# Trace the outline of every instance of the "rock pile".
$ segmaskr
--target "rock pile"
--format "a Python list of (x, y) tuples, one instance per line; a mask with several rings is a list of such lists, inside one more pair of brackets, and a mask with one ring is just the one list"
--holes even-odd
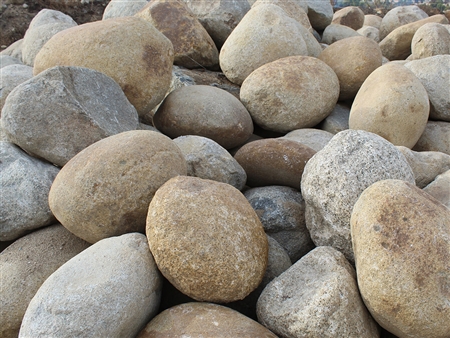
[(429, 16), (416, 6), (397, 7), (384, 17), (365, 15), (358, 7), (348, 7), (334, 13), (329, 1), (301, 0), (192, 1), (188, 0), (110, 1), (100, 21), (77, 26), (68, 15), (45, 9), (34, 18), (23, 40), (12, 45), (1, 53), (0, 204), (0, 337), (285, 337), (367, 337), (450, 338), (450, 24), (444, 15)]

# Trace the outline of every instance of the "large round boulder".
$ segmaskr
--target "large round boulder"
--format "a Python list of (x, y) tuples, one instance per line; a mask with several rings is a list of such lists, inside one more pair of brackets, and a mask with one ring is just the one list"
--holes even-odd
[(411, 50), (413, 59), (420, 59), (430, 57), (436, 55), (446, 55), (450, 54), (450, 30), (446, 29), (445, 26), (439, 23), (427, 23), (419, 28), (415, 33), (411, 42)]
[(382, 18), (380, 26), (380, 39), (383, 39), (390, 33), (400, 26), (404, 25), (427, 18), (428, 16), (424, 11), (417, 6), (413, 5), (409, 6), (399, 6), (394, 8), (387, 12), (385, 16)]

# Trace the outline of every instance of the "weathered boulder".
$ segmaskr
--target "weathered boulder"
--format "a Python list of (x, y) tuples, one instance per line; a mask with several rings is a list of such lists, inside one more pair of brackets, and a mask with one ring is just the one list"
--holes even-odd
[(158, 188), (169, 179), (178, 175), (186, 175), (187, 169), (186, 162), (183, 155), (174, 142), (167, 137), (159, 133), (145, 130), (136, 130), (112, 136), (95, 143), (78, 154), (67, 163), (59, 173), (50, 189), (49, 200), (50, 207), (56, 218), (70, 231), (79, 237), (91, 243), (107, 237), (115, 236), (130, 232), (144, 232), (148, 206)]
[(255, 123), (264, 129), (284, 133), (297, 129), (313, 127), (329, 115), (336, 104), (339, 94), (339, 83), (338, 78), (332, 69), (322, 61), (308, 56), (290, 56), (265, 64), (254, 71), (246, 78), (241, 87), (240, 96), (241, 100), (248, 110)]
[(258, 320), (265, 326), (281, 337), (327, 337), (331, 338), (338, 337), (379, 337), (378, 328), (365, 307), (359, 294), (355, 271), (342, 254), (333, 248), (325, 246), (316, 248), (304, 256), (300, 260), (278, 277), (273, 280), (264, 290), (257, 303), (257, 310)]
[(293, 130), (281, 138), (289, 139), (298, 142), (311, 148), (317, 152), (323, 148), (331, 139), (334, 135), (331, 133), (323, 130), (311, 128), (305, 128), (301, 129)]
[(1, 110), (3, 107), (7, 97), (11, 91), (21, 83), (26, 81), (33, 77), (33, 68), (22, 64), (13, 64), (1, 68), (0, 71), (1, 87), (0, 94), (0, 117), (1, 115)]
[(347, 26), (355, 30), (355, 31), (361, 28), (364, 24), (365, 17), (363, 11), (359, 7), (353, 6), (348, 6), (336, 11), (333, 15), (332, 23)]
[(435, 151), (444, 153), (450, 155), (450, 122), (436, 121), (430, 121), (426, 124), (426, 128), (415, 145), (411, 150), (418, 151)]
[(57, 165), (62, 166), (80, 151), (100, 139), (125, 131), (137, 129), (138, 125), (138, 116), (134, 107), (130, 104), (120, 87), (114, 80), (102, 73), (92, 69), (77, 67), (54, 67), (45, 71), (16, 87), (8, 96), (4, 105), (1, 118), (4, 130), (10, 140), (28, 152)]
[(417, 6), (413, 5), (409, 6), (399, 6), (394, 8), (387, 12), (385, 16), (382, 18), (381, 23), (379, 27), (380, 31), (380, 38), (383, 39), (390, 33), (399, 27), (407, 24), (427, 18), (428, 16), (424, 11)]
[(178, 290), (199, 301), (207, 301), (225, 303), (243, 299), (260, 284), (267, 266), (268, 254), (267, 238), (257, 215), (243, 195), (237, 189), (227, 184), (193, 177), (179, 176), (170, 180), (157, 191), (148, 208), (146, 232), (150, 249), (161, 272)]
[(431, 195), (438, 200), (445, 206), (450, 209), (450, 170), (447, 171), (436, 177), (434, 181), (433, 181), (422, 190)]
[(52, 274), (41, 286), (27, 308), (20, 330), (19, 337), (79, 337), (90, 335), (98, 337), (132, 337), (137, 335), (141, 329), (157, 312), (161, 296), (162, 278), (156, 266), (144, 235), (136, 233), (132, 233), (102, 240), (88, 248), (68, 261)]
[(325, 44), (330, 45), (337, 41), (350, 37), (361, 36), (361, 34), (360, 34), (351, 28), (350, 27), (338, 24), (329, 24), (331, 25), (327, 26), (323, 32), (322, 38), (321, 42)]
[(306, 225), (316, 246), (332, 246), (342, 252), (350, 262), (353, 262), (353, 256), (350, 232), (350, 218), (353, 207), (361, 193), (371, 184), (380, 180), (391, 178), (401, 179), (414, 184), (415, 180), (413, 172), (402, 153), (393, 145), (378, 135), (364, 131), (346, 130), (335, 135), (331, 141), (306, 164), (302, 178), (301, 185), (302, 195), (306, 203)]
[(450, 31), (445, 28), (443, 24), (437, 23), (427, 23), (419, 28), (415, 33), (411, 42), (411, 50), (413, 59), (421, 59), (433, 56), (438, 55), (450, 54)]
[(378, 16), (379, 15), (367, 14), (366, 16), (365, 14), (363, 26), (371, 26), (375, 28), (379, 29), (382, 21), (382, 17)]
[(133, 16), (143, 8), (151, 0), (110, 0), (103, 13), (102, 21), (103, 20), (120, 17)]
[(356, 32), (363, 36), (364, 36), (373, 40), (378, 43), (380, 40), (379, 35), (379, 31), (377, 28), (370, 26), (364, 26), (357, 30), (358, 31)]
[(329, 132), (333, 134), (337, 134), (339, 132), (350, 128), (348, 123), (350, 112), (350, 107), (344, 104), (338, 103), (333, 110), (330, 115), (319, 124), (318, 127), (323, 130)]
[(351, 232), (357, 272), (358, 285), (364, 302), (374, 318), (381, 326), (399, 337), (419, 337), (446, 338), (450, 331), (450, 296), (448, 289), (450, 278), (450, 210), (444, 206), (431, 196), (413, 185), (399, 180), (390, 179), (374, 183), (363, 192), (354, 206), (351, 218)]
[(316, 0), (306, 0), (307, 5), (308, 9), (307, 13), (312, 26), (316, 30), (321, 31), (331, 24), (333, 16), (333, 8), (330, 2), (326, 1)]

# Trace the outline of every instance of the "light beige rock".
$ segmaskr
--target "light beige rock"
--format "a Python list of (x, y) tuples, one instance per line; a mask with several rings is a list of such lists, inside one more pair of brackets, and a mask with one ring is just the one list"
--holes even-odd
[(124, 17), (84, 24), (58, 33), (47, 42), (37, 55), (34, 67), (34, 74), (36, 75), (48, 68), (59, 65), (87, 67), (104, 73), (114, 79), (121, 87), (130, 102), (134, 105), (140, 116), (144, 116), (148, 112), (162, 100), (170, 85), (173, 60), (173, 48), (171, 42), (153, 26), (145, 20), (134, 17)]
[(445, 206), (450, 209), (450, 170), (447, 171), (436, 177), (435, 180), (425, 187), (423, 190), (424, 191), (431, 195), (438, 200)]
[(172, 43), (174, 50), (174, 64), (188, 68), (212, 68), (217, 67), (219, 62), (218, 51), (212, 39), (205, 29), (194, 15), (188, 8), (182, 0), (153, 0), (141, 9), (135, 16), (143, 19), (149, 22), (168, 38)]
[(17, 338), (22, 320), (29, 303), (44, 281), (64, 263), (85, 249), (89, 247), (89, 243), (82, 240), (72, 234), (60, 225), (52, 225), (29, 234), (17, 240), (7, 247), (0, 255), (0, 267), (2, 278), (0, 293), (0, 335), (4, 338)]
[(333, 109), (337, 101), (339, 93), (339, 85), (337, 76), (331, 68), (323, 62), (315, 58), (307, 56), (291, 56), (274, 61), (264, 65), (254, 71), (246, 78), (241, 87), (240, 96), (241, 100), (248, 110), (255, 123), (264, 129), (284, 133), (297, 129), (313, 127), (329, 115)]
[(429, 114), (429, 102), (427, 92), (417, 77), (404, 66), (393, 63), (388, 63), (372, 72), (363, 84), (356, 96), (351, 108), (349, 119), (349, 129), (356, 129), (365, 130), (380, 135), (395, 145), (400, 145), (411, 148), (416, 144), (426, 127)]
[(160, 133), (143, 130), (136, 130), (118, 134), (95, 143), (81, 152), (65, 165), (56, 178), (50, 190), (49, 201), (50, 207), (56, 218), (71, 232), (91, 243), (97, 242), (101, 239), (130, 232), (144, 232), (145, 222), (148, 206), (158, 188), (169, 179), (178, 175), (186, 175), (187, 169), (184, 157), (180, 150), (173, 141)]
[(370, 74), (376, 69), (382, 65), (382, 56), (380, 48), (376, 42), (368, 38), (361, 36), (357, 36), (340, 40), (334, 43), (327, 48), (320, 54), (319, 59), (323, 61), (333, 69), (339, 80), (339, 86), (340, 90), (339, 99), (341, 101), (354, 98), (363, 83)]
[(327, 26), (323, 32), (322, 38), (321, 42), (330, 45), (337, 41), (347, 38), (357, 36), (361, 36), (361, 34), (360, 34), (351, 28), (343, 25), (337, 24), (329, 24), (331, 25)]
[(380, 40), (379, 35), (379, 31), (377, 28), (370, 26), (363, 26), (363, 27), (357, 30), (357, 32), (363, 36), (364, 36), (373, 40), (378, 43)]
[(382, 17), (378, 16), (379, 15), (368, 14), (364, 16), (364, 21), (363, 25), (366, 26), (371, 26), (376, 28), (379, 29), (382, 21)]
[(446, 338), (450, 331), (450, 296), (448, 289), (450, 278), (450, 210), (428, 194), (413, 185), (403, 181), (389, 179), (375, 183), (366, 189), (355, 204), (351, 219), (351, 232), (357, 272), (358, 285), (364, 302), (374, 318), (383, 327), (398, 337), (415, 337)]
[(450, 54), (450, 32), (442, 24), (436, 23), (427, 23), (419, 28), (415, 33), (412, 40), (411, 44), (411, 48), (412, 54), (413, 59), (419, 59), (426, 58), (431, 56), (438, 55)]
[(411, 150), (418, 151), (435, 151), (444, 153), (450, 155), (450, 122), (436, 121), (428, 121), (428, 122), (424, 131), (417, 142)]
[[(7, 97), (12, 90), (20, 84), (33, 77), (33, 68), (22, 64), (14, 64), (7, 66), (0, 68), (0, 82), (1, 80), (0, 88), (1, 86), (0, 95), (0, 112), (3, 107)], [(1, 111), (0, 114), (1, 117)]]
[(154, 318), (139, 334), (136, 338), (152, 338), (175, 337), (205, 337), (226, 338), (230, 337), (251, 338), (257, 337), (264, 338), (277, 338), (273, 333), (260, 324), (232, 309), (212, 303), (206, 303), (192, 302), (178, 305), (164, 311)]
[(380, 38), (383, 39), (390, 33), (397, 28), (404, 25), (427, 18), (429, 16), (421, 9), (415, 5), (409, 6), (399, 6), (392, 9), (384, 16), (379, 27), (380, 31)]
[(102, 20), (120, 17), (129, 16), (133, 16), (143, 8), (151, 0), (110, 0), (103, 13)]
[(359, 7), (353, 6), (349, 6), (338, 10), (333, 15), (332, 23), (347, 26), (355, 30), (355, 31), (361, 28), (364, 24), (365, 17), (363, 11)]
[(243, 299), (260, 284), (266, 269), (268, 257), (268, 249), (267, 238), (257, 215), (243, 195), (237, 189), (227, 184), (193, 177), (179, 176), (170, 180), (157, 191), (148, 208), (146, 232), (150, 248), (159, 269), (172, 285), (185, 294), (199, 301), (207, 301), (223, 303)]
[(311, 148), (317, 152), (323, 148), (331, 139), (334, 135), (331, 133), (324, 130), (317, 129), (311, 128), (305, 128), (301, 129), (293, 130), (281, 138), (289, 139), (298, 142)]

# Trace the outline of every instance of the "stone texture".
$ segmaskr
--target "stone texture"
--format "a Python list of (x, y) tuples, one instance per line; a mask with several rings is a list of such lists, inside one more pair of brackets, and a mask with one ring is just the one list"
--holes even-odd
[(332, 23), (347, 26), (355, 30), (355, 31), (361, 28), (364, 24), (365, 17), (363, 11), (359, 7), (353, 6), (349, 6), (338, 10), (338, 11), (334, 12), (333, 16)]
[(363, 300), (374, 318), (381, 326), (399, 337), (421, 337), (446, 338), (450, 331), (450, 296), (449, 292), (450, 272), (450, 210), (429, 195), (413, 185), (403, 181), (390, 179), (375, 183), (366, 189), (355, 204), (351, 219), (351, 231), (357, 271), (358, 284)]
[(302, 178), (301, 187), (302, 195), (306, 203), (306, 225), (316, 246), (332, 246), (342, 252), (351, 263), (353, 259), (350, 231), (350, 218), (353, 207), (361, 193), (371, 184), (380, 180), (392, 178), (404, 180), (414, 184), (415, 180), (413, 172), (402, 153), (389, 142), (375, 134), (364, 131), (346, 130), (335, 135), (332, 140), (307, 163)]
[(341, 101), (354, 98), (363, 83), (370, 74), (376, 69), (382, 65), (382, 56), (381, 51), (377, 43), (371, 39), (362, 36), (358, 36), (340, 40), (334, 43), (327, 48), (320, 54), (319, 59), (324, 62), (333, 69), (339, 80), (339, 86), (340, 90), (339, 99)]
[(333, 8), (330, 2), (326, 1), (316, 0), (306, 0), (307, 5), (308, 9), (307, 13), (312, 26), (316, 30), (321, 31), (331, 24), (333, 16)]
[(103, 20), (120, 17), (133, 16), (143, 8), (151, 0), (110, 0), (103, 13), (102, 21)]
[(223, 303), (243, 299), (260, 284), (267, 266), (268, 254), (267, 238), (257, 215), (245, 198), (238, 190), (227, 184), (193, 177), (179, 176), (170, 180), (157, 191), (149, 206), (146, 231), (150, 249), (161, 272), (178, 290), (199, 301), (207, 301)]
[(226, 338), (231, 337), (252, 338), (256, 337), (267, 338), (277, 338), (273, 333), (260, 324), (232, 309), (216, 304), (192, 302), (178, 305), (164, 311), (154, 318), (139, 334), (137, 338), (189, 337), (205, 337)]
[(414, 35), (420, 27), (428, 23), (435, 23), (448, 24), (449, 20), (443, 15), (439, 14), (407, 24), (401, 26), (395, 29), (384, 38), (380, 37), (383, 40), (379, 43), (383, 56), (390, 60), (405, 60), (411, 53), (411, 43)]
[(138, 129), (138, 116), (134, 107), (130, 104), (117, 83), (103, 73), (90, 69), (78, 67), (55, 67), (45, 71), (16, 87), (8, 96), (2, 112), (2, 123), (8, 138), (13, 142), (28, 152), (57, 165), (62, 166), (80, 151), (98, 140), (124, 131)]
[(307, 146), (291, 140), (279, 138), (277, 139), (264, 139), (251, 142), (246, 144), (237, 151), (234, 157), (243, 168), (247, 174), (247, 185), (251, 187), (274, 185), (278, 185), (289, 186), (299, 190), (300, 182), (305, 165), (308, 161), (316, 152)]
[(315, 247), (314, 246), (305, 224), (305, 203), (300, 192), (296, 189), (290, 187), (280, 186), (266, 186), (246, 190), (244, 194), (247, 199), (259, 217), (266, 233), (277, 241), (287, 253), (291, 261), (295, 262)]
[(49, 199), (50, 207), (57, 219), (71, 232), (89, 242), (93, 243), (101, 239), (130, 232), (145, 232), (145, 222), (148, 206), (158, 188), (169, 179), (178, 175), (186, 175), (187, 169), (186, 162), (182, 153), (175, 143), (167, 137), (159, 133), (145, 130), (136, 130), (115, 135), (95, 143), (81, 152), (65, 165), (56, 178), (50, 190)]
[[(0, 89), (0, 112), (3, 107), (6, 99), (6, 98), (13, 89), (20, 84), (33, 77), (33, 68), (22, 64), (13, 64), (0, 68), (0, 82), (1, 80)], [(0, 114), (1, 117), (1, 111)]]
[(399, 27), (407, 24), (427, 18), (428, 16), (424, 11), (417, 6), (414, 5), (410, 6), (399, 6), (392, 9), (382, 18), (380, 26), (380, 38), (383, 39), (390, 33)]
[(436, 177), (434, 181), (433, 181), (422, 190), (431, 195), (438, 200), (445, 206), (450, 209), (450, 170), (447, 171)]
[(335, 24), (329, 24), (331, 25), (327, 26), (323, 32), (322, 38), (321, 42), (325, 44), (330, 45), (337, 41), (350, 37), (361, 36), (361, 34), (360, 34), (351, 28), (343, 25)]
[(2, 68), (11, 65), (20, 65), (24, 64), (20, 60), (16, 58), (5, 54), (6, 55), (1, 55), (0, 53), (0, 68)]
[(40, 229), (17, 240), (7, 247), (0, 255), (0, 267), (2, 278), (0, 293), (0, 336), (6, 338), (17, 338), (22, 320), (29, 303), (44, 281), (64, 263), (85, 249), (89, 247), (88, 243), (76, 237), (60, 225), (53, 225), (45, 228)]
[(373, 40), (378, 43), (380, 40), (379, 35), (379, 31), (377, 28), (370, 26), (364, 26), (357, 30), (358, 31), (356, 32), (363, 36), (364, 36)]
[(426, 127), (429, 114), (429, 102), (428, 95), (423, 85), (413, 73), (403, 66), (395, 63), (388, 63), (377, 69), (370, 74), (359, 90), (352, 105), (349, 118), (349, 129), (359, 129), (375, 133), (383, 137), (395, 145), (399, 145), (411, 148), (416, 144)]
[(220, 67), (227, 78), (232, 82), (241, 85), (247, 76), (256, 69), (265, 64), (287, 56), (298, 55), (308, 55), (312, 54), (305, 41), (305, 37), (314, 48), (317, 53), (320, 49), (316, 40), (316, 45), (313, 45), (315, 39), (309, 31), (296, 20), (288, 16), (284, 10), (277, 6), (272, 4), (257, 5), (249, 11), (230, 35), (224, 44), (219, 55)]
[(0, 55), (8, 55), (21, 61), (22, 61), (22, 52), (23, 38), (16, 41), (9, 46), (7, 48), (0, 52)]
[(283, 138), (289, 139), (298, 142), (311, 148), (316, 151), (316, 152), (320, 150), (331, 140), (334, 135), (331, 133), (323, 130), (311, 128), (300, 129), (294, 130), (286, 134)]
[(448, 85), (450, 82), (450, 55), (438, 55), (423, 59), (411, 61), (405, 64), (405, 67), (412, 71), (426, 89), (430, 103), (430, 119), (450, 122), (450, 95), (448, 89)]
[(416, 187), (423, 188), (431, 182), (439, 175), (450, 169), (450, 155), (439, 152), (431, 151), (425, 151), (419, 152), (413, 151), (406, 147), (398, 146), (397, 148), (402, 152), (412, 169), (415, 177)]
[(49, 207), (48, 200), (48, 194), (53, 181), (60, 170), (49, 163), (31, 157), (13, 144), (8, 142), (0, 142), (0, 186), (1, 190), (0, 207), (0, 241), (7, 241), (16, 239), (30, 231), (53, 223), (55, 219)]
[(382, 21), (382, 17), (378, 16), (379, 15), (368, 14), (364, 16), (364, 21), (363, 25), (366, 26), (370, 26), (380, 29), (380, 26)]
[(425, 130), (418, 141), (412, 149), (412, 150), (417, 151), (433, 151), (442, 152), (446, 154), (450, 155), (450, 122), (434, 121), (429, 121), (426, 126)]
[[(250, 137), (253, 131), (253, 123), (249, 113), (241, 102), (232, 95), (226, 91), (212, 86), (200, 85), (193, 85), (179, 88), (169, 94), (159, 108), (153, 118), (154, 126), (165, 134), (173, 138), (185, 135), (194, 135), (206, 137), (212, 139), (223, 147), (229, 149), (242, 144)], [(181, 105), (184, 109), (179, 109)]]
[(241, 191), (244, 187), (246, 182), (247, 176), (244, 170), (228, 151), (213, 140), (199, 136), (189, 135), (179, 137), (174, 140), (175, 144), (180, 148), (186, 160), (188, 168), (187, 175), (216, 181), (229, 184)]
[(318, 127), (323, 130), (329, 132), (333, 134), (337, 134), (339, 132), (350, 128), (348, 123), (350, 112), (350, 107), (344, 104), (338, 103), (333, 110), (329, 116), (320, 123)]
[(281, 337), (293, 338), (320, 337), (375, 337), (379, 337), (378, 328), (365, 307), (359, 294), (355, 271), (342, 254), (333, 248), (325, 246), (316, 248), (271, 282), (264, 290), (257, 303), (257, 314), (260, 322)]
[(174, 64), (188, 68), (213, 68), (218, 66), (219, 62), (219, 58), (218, 51), (212, 39), (198, 20), (182, 0), (152, 0), (134, 16), (144, 19), (149, 22), (167, 37), (172, 43), (174, 50)]
[(144, 235), (133, 233), (102, 240), (75, 256), (57, 270), (45, 281), (31, 301), (26, 311), (20, 330), (19, 337), (86, 337), (90, 336), (103, 337), (132, 337), (137, 335), (142, 327), (157, 313), (161, 294), (162, 278), (156, 266)]
[(339, 84), (337, 76), (332, 69), (323, 62), (315, 58), (307, 56), (290, 56), (266, 64), (254, 71), (246, 78), (241, 87), (240, 96), (241, 100), (248, 110), (255, 123), (264, 129), (284, 133), (297, 129), (312, 127), (317, 124), (329, 115), (333, 109), (337, 101), (339, 93)]
[(135, 107), (140, 116), (144, 116), (163, 99), (170, 85), (173, 60), (173, 48), (171, 42), (150, 23), (142, 19), (134, 17), (124, 17), (101, 21), (91, 22), (58, 33), (47, 42), (35, 58), (34, 73), (36, 75), (48, 68), (58, 65), (87, 67), (102, 72), (112, 78), (120, 85), (128, 99)]
[(437, 23), (427, 23), (419, 28), (415, 33), (412, 40), (411, 45), (411, 50), (413, 59), (421, 59), (436, 55), (450, 54), (450, 31), (445, 28), (444, 25)]

